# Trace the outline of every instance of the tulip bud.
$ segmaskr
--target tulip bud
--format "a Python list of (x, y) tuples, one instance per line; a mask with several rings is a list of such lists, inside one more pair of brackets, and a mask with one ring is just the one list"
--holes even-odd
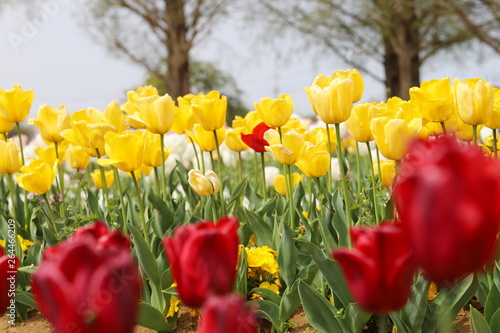
[(43, 260), (32, 277), (32, 290), (41, 312), (53, 325), (56, 332), (86, 332), (101, 333), (118, 332), (131, 333), (135, 325), (141, 284), (137, 265), (133, 260), (130, 254), (130, 242), (127, 236), (122, 235), (119, 231), (109, 231), (105, 225), (98, 222), (95, 226), (79, 230), (66, 241), (44, 251)]
[(211, 296), (204, 304), (201, 311), (201, 317), (198, 330), (198, 333), (226, 333), (230, 332), (247, 333), (258, 333), (258, 326), (257, 319), (251, 308), (246, 305), (244, 300), (240, 295), (230, 294), (232, 295), (218, 296)]
[(334, 250), (332, 254), (334, 258), (340, 265), (344, 273), (350, 291), (355, 299), (364, 310), (377, 314), (386, 314), (397, 310), (403, 307), (409, 299), (413, 282), (413, 276), (416, 270), (405, 234), (399, 225), (387, 223), (383, 223), (379, 226), (369, 228), (361, 227), (355, 227), (350, 230), (350, 234), (353, 241), (353, 248)]
[(223, 217), (215, 224), (210, 221), (203, 221), (178, 227), (174, 232), (173, 237), (165, 237), (163, 243), (167, 257), (170, 263), (174, 281), (177, 285), (177, 291), (182, 302), (189, 307), (198, 308), (203, 304), (210, 295), (223, 295), (232, 292), (234, 284), (238, 257), (238, 222), (236, 218)]
[(217, 175), (211, 170), (207, 170), (204, 176), (199, 170), (193, 169), (188, 172), (188, 177), (189, 177), (188, 181), (191, 187), (195, 192), (201, 196), (212, 195), (218, 193), (220, 190), (220, 183)]

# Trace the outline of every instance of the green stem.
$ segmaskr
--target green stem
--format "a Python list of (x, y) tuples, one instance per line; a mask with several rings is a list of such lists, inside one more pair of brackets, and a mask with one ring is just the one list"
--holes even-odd
[(492, 129), (493, 133), (493, 150), (494, 156), (496, 159), (497, 155), (497, 140), (496, 129)]
[(157, 166), (153, 168), (154, 173), (154, 177), (155, 191), (157, 196), (160, 197), (161, 197), (160, 182), (158, 172)]
[(22, 165), (25, 165), (25, 160), (23, 146), (22, 140), (21, 131), (20, 123), (18, 122), (17, 121), (16, 126), (18, 136), (20, 149), (22, 160)]
[[(113, 167), (115, 179), (115, 183), (118, 189), (118, 191), (120, 198), (120, 203), (122, 216), (123, 226), (123, 232), (125, 235), (128, 231), (127, 228), (127, 217), (125, 207), (124, 197), (125, 197), (121, 184), (118, 169), (115, 167)], [(156, 172), (156, 167), (155, 170)]]
[[(48, 219), (57, 238), (59, 238), (58, 233), (54, 219), (53, 215), (52, 210), (49, 199), (46, 192), (43, 195), (45, 199), (48, 209), (49, 213), (47, 214), (46, 215)], [(44, 212), (43, 206), (42, 204), (42, 209)]]
[(64, 188), (65, 188), (64, 183), (64, 171), (62, 167), (63, 166), (59, 164), (59, 146), (57, 142), (54, 143), (55, 147), (56, 159), (58, 162), (57, 169), (58, 167), (58, 175), (59, 179), (60, 191), (62, 194), (62, 201), (64, 202), (65, 197)]
[[(109, 206), (108, 201), (108, 191), (106, 179), (105, 174), (105, 170), (103, 166), (99, 165), (100, 172), (101, 178), (102, 189), (104, 198), (104, 202), (106, 206), (106, 210), (107, 210)], [(96, 153), (98, 158), (101, 158), (101, 155), (98, 148), (95, 148)], [(106, 223), (106, 215), (105, 212), (103, 217)]]
[(472, 125), (472, 129), (473, 143), (476, 144), (477, 144), (477, 125)]
[[(200, 158), (199, 160), (198, 152), (196, 148), (196, 146), (193, 140), (190, 139), (191, 143), (193, 147), (194, 152), (197, 163), (197, 166), (199, 170), (202, 167), (200, 163)], [(204, 174), (204, 171), (203, 172)]]
[[(12, 215), (17, 224), (21, 222), (17, 220), (16, 206), (15, 193), (14, 179), (13, 181), (14, 174), (10, 174), (9, 176), (8, 174), (8, 179), (10, 191), (11, 198), (12, 204)], [(3, 180), (2, 178), (2, 182), (3, 184)]]
[[(377, 190), (375, 180), (375, 175), (373, 167), (373, 159), (371, 154), (371, 150), (370, 143), (366, 142), (368, 153), (370, 165), (371, 175), (372, 190), (373, 196), (373, 202), (375, 214), (375, 220), (376, 224), (378, 224), (380, 220), (379, 219), (378, 207), (377, 198)], [(379, 177), (381, 177), (382, 176), (379, 170)]]
[(443, 132), (444, 135), (447, 135), (447, 132), (446, 127), (444, 121), (440, 122)]
[[(349, 231), (352, 227), (351, 206), (350, 199), (348, 191), (346, 175), (346, 172), (344, 168), (344, 161), (343, 154), (341, 146), (340, 129), (340, 124), (335, 124), (336, 135), (337, 141), (337, 154), (339, 161), (339, 167), (341, 175), (342, 191), (343, 191), (346, 210), (347, 227)], [(348, 237), (348, 244), (351, 248), (351, 241)]]
[(261, 158), (262, 184), (263, 185), (262, 188), (263, 200), (266, 201), (267, 201), (267, 194), (266, 181), (265, 168), (265, 164), (264, 153), (263, 152), (259, 154), (261, 154)]
[(356, 158), (357, 176), (357, 193), (360, 194), (362, 190), (362, 181), (361, 183), (362, 176), (362, 172), (360, 164), (360, 159), (359, 144), (357, 140), (356, 142)]
[(202, 150), (200, 154), (201, 156), (201, 165), (202, 169), (201, 170), (204, 175), (205, 173), (205, 164), (204, 153)]
[[(377, 158), (377, 162), (378, 174), (381, 175), (382, 173), (381, 168), (381, 164), (380, 153), (377, 145), (375, 145), (376, 154)], [(380, 183), (379, 190), (382, 191), (382, 186), (380, 181)]]
[(211, 168), (211, 169), (215, 171), (215, 161), (213, 151), (210, 151), (209, 154), (210, 154)]
[(387, 333), (387, 328), (388, 330), (387, 323), (387, 315), (382, 315), (378, 316), (379, 325), (378, 330), (379, 333)]
[(130, 171), (131, 174), (138, 198), (141, 218), (142, 227), (144, 232), (145, 240), (150, 248), (151, 248), (150, 238), (149, 237), (149, 233), (146, 222), (145, 215), (145, 209), (143, 204), (140, 190), (135, 173), (133, 172), (135, 171)]
[(164, 141), (164, 134), (160, 134), (160, 138), (161, 156), (162, 160), (161, 169), (161, 191), (163, 200), (166, 201), (166, 195), (167, 191), (166, 186), (166, 181), (165, 162), (165, 155), (164, 148), (165, 150)]
[(288, 179), (287, 178), (289, 193), (288, 201), (289, 207), (289, 212), (290, 226), (291, 230), (294, 230), (295, 223), (294, 222), (295, 209), (293, 201), (293, 194), (294, 190), (293, 185), (293, 175), (291, 165), (286, 165), (285, 168), (287, 169)]
[(220, 204), (221, 210), (221, 214), (222, 216), (226, 215), (225, 209), (224, 194), (223, 195), (224, 189), (224, 179), (222, 171), (222, 156), (220, 151), (219, 142), (216, 130), (213, 130), (214, 137), (217, 149), (218, 158), (217, 162), (218, 170), (218, 175), (220, 182), (220, 198), (221, 202)]
[(242, 181), (242, 159), (241, 152), (238, 152), (238, 179), (241, 184)]
[(212, 208), (213, 222), (216, 223), (218, 219), (217, 218), (217, 213), (216, 206), (215, 195), (212, 195)]
[[(332, 181), (333, 183), (332, 176), (332, 166), (330, 162), (330, 167), (328, 168), (327, 175), (327, 189), (329, 193), (332, 193)], [(329, 125), (325, 123), (326, 126), (327, 138), (328, 147), (328, 151), (330, 155), (330, 159), (332, 158), (331, 145), (331, 137), (329, 127)]]

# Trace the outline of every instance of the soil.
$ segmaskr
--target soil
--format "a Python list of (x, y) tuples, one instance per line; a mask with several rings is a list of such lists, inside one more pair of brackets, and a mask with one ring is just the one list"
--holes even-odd
[[(40, 314), (34, 314), (31, 318), (23, 322), (17, 322), (15, 326), (8, 323), (9, 318), (5, 316), (0, 319), (0, 332), (7, 333), (52, 333), (51, 326)], [(302, 309), (299, 309), (289, 320), (290, 326), (289, 333), (318, 333), (308, 322)], [(181, 309), (178, 318), (178, 325), (174, 332), (177, 333), (195, 333), (196, 329), (197, 317), (193, 317), (185, 310)], [(457, 315), (454, 322), (454, 333), (467, 333), (471, 332), (469, 313), (468, 309), (462, 309)], [(270, 332), (270, 326), (269, 322), (262, 320), (261, 323), (260, 333), (266, 333)], [(137, 326), (133, 333), (155, 333), (155, 331), (143, 327)]]

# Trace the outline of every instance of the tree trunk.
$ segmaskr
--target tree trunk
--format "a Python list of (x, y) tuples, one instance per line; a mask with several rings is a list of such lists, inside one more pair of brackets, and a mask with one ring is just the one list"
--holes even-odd
[(385, 39), (385, 53), (384, 64), (386, 76), (387, 97), (397, 96), (405, 100), (409, 99), (409, 88), (420, 85), (420, 60), (419, 56), (420, 46), (420, 34), (418, 28), (418, 19), (411, 4), (407, 4), (405, 0), (396, 0), (397, 5), (393, 6), (391, 31)]
[(167, 64), (167, 75), (161, 78), (164, 83), (168, 93), (174, 100), (179, 96), (183, 96), (189, 93), (189, 53), (191, 46), (187, 39), (187, 30), (184, 9), (184, 0), (165, 0), (168, 30), (167, 33), (167, 49), (168, 53)]

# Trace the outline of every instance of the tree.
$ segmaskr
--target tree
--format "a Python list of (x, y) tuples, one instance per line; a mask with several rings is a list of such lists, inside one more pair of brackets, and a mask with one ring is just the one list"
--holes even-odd
[[(445, 1), (435, 0), (357, 0), (350, 1), (336, 0), (311, 0), (306, 3), (301, 1), (287, 1), (259, 0), (261, 17), (266, 12), (265, 21), (275, 29), (291, 29), (306, 37), (307, 43), (318, 43), (325, 47), (349, 65), (358, 68), (364, 73), (385, 84), (388, 96), (396, 95), (405, 98), (409, 97), (408, 88), (420, 84), (420, 69), (423, 63), (441, 50), (470, 40), (473, 35), (456, 12)], [(379, 74), (367, 65), (367, 57), (383, 65), (384, 75)], [(467, 1), (449, 0), (462, 2), (465, 7)], [(269, 27), (265, 29), (268, 35)]]
[[(228, 101), (228, 107), (226, 120), (229, 125), (236, 116), (244, 116), (248, 109), (241, 99), (243, 93), (237, 84), (236, 80), (230, 75), (224, 72), (213, 64), (208, 62), (190, 61), (190, 89), (191, 93), (196, 94), (200, 92), (204, 92), (206, 93), (212, 90), (217, 90), (227, 97)], [(162, 80), (152, 73), (146, 80), (146, 83), (157, 88), (159, 94), (164, 94), (168, 92), (167, 87), (163, 84)]]
[[(141, 66), (161, 81), (173, 98), (189, 93), (190, 53), (194, 45), (206, 37), (231, 0), (85, 0), (86, 9), (85, 22), (85, 27), (98, 41), (114, 54), (123, 57)], [(166, 61), (167, 67), (166, 71), (161, 68)]]

